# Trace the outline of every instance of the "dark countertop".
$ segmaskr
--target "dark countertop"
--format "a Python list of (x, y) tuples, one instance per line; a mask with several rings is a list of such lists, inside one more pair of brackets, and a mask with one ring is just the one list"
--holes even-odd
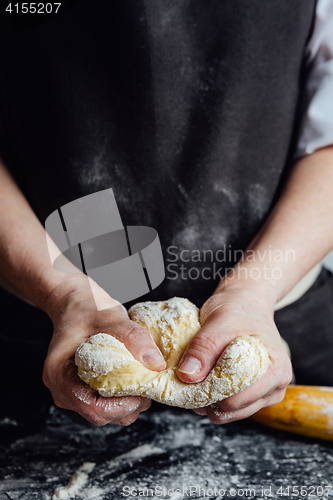
[[(90, 424), (74, 413), (51, 406), (42, 406), (36, 415), (22, 416), (15, 419), (13, 415), (0, 419), (0, 499), (41, 500), (51, 499), (57, 486), (67, 486), (72, 475), (86, 462), (96, 464), (90, 472), (84, 471), (86, 482), (76, 495), (63, 492), (61, 498), (69, 498), (93, 500), (109, 500), (136, 497), (128, 494), (129, 488), (142, 497), (178, 500), (185, 498), (312, 498), (333, 498), (333, 443), (326, 442), (273, 430), (249, 420), (218, 426), (191, 411), (174, 409), (154, 403), (151, 409), (141, 415), (135, 423), (127, 427), (111, 425), (99, 427)], [(292, 487), (303, 488), (304, 496), (292, 495)], [(170, 489), (182, 491), (173, 493)]]

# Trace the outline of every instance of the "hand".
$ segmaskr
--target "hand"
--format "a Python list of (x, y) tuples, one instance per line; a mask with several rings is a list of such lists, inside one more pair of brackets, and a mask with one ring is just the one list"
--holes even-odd
[(263, 407), (276, 404), (283, 399), (286, 387), (290, 382), (292, 375), (291, 363), (273, 319), (274, 305), (267, 294), (251, 289), (244, 289), (225, 286), (210, 297), (203, 306), (200, 312), (200, 321), (203, 327), (192, 340), (185, 351), (179, 364), (177, 374), (182, 381), (190, 383), (200, 382), (207, 376), (230, 341), (238, 336), (247, 334), (258, 338), (267, 349), (270, 361), (267, 371), (259, 380), (249, 387), (230, 397), (213, 405), (195, 410), (197, 414), (206, 415), (214, 423), (220, 424), (242, 419), (248, 417)]
[(165, 369), (165, 362), (148, 331), (138, 325), (129, 319), (126, 310), (120, 303), (114, 300), (94, 282), (94, 296), (99, 295), (100, 302), (104, 300), (104, 306), (110, 305), (108, 309), (98, 311), (95, 302), (87, 276), (80, 274), (72, 274), (65, 277), (52, 292), (48, 298), (46, 310), (53, 322), (54, 331), (44, 366), (43, 380), (45, 384), (51, 391), (55, 404), (59, 407), (76, 411), (90, 422), (100, 426), (109, 423), (124, 425), (129, 425), (137, 419), (139, 413), (149, 408), (151, 400), (141, 397), (117, 397), (105, 398), (89, 387), (78, 377), (74, 358), (77, 347), (92, 335), (100, 332), (109, 333), (125, 344), (134, 357), (150, 369), (158, 371)]

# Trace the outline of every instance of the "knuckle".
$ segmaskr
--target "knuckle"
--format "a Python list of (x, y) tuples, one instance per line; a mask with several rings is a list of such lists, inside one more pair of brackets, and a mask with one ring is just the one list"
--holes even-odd
[(220, 308), (220, 299), (218, 295), (211, 295), (206, 301), (203, 305), (200, 311), (200, 321), (202, 325), (206, 322), (208, 316), (212, 314), (218, 309)]
[(219, 425), (227, 423), (230, 419), (232, 414), (227, 412), (225, 412), (220, 408), (218, 409), (213, 409), (209, 412), (207, 414), (208, 417), (211, 422), (215, 424)]
[(289, 385), (291, 381), (291, 377), (291, 376), (287, 378), (289, 379), (283, 379), (285, 380), (281, 381), (277, 388), (279, 390), (285, 390), (288, 385)]
[(98, 418), (105, 421), (105, 423), (111, 422), (115, 423), (116, 422), (130, 419), (135, 412), (137, 415), (140, 410), (140, 402), (134, 404), (124, 404), (126, 405), (119, 404), (114, 400), (117, 398), (112, 398), (108, 401), (109, 398), (99, 398), (96, 403), (96, 406), (94, 410)]
[(279, 403), (284, 399), (285, 393), (285, 389), (284, 389), (276, 391), (274, 394), (273, 394), (267, 397), (262, 398), (265, 402), (266, 403), (262, 406), (265, 407), (275, 405)]
[(56, 406), (62, 409), (70, 409), (70, 408), (66, 403), (56, 396), (52, 394), (53, 400)]
[(282, 394), (280, 394), (274, 398), (274, 402), (271, 404), (277, 404), (281, 402), (284, 399), (285, 393), (284, 391)]
[(281, 391), (280, 391), (273, 396), (273, 402), (270, 404), (277, 404), (281, 402), (284, 399), (285, 393), (287, 391), (283, 390)]
[(51, 385), (48, 373), (47, 372), (44, 367), (43, 375), (42, 376), (42, 380), (45, 386), (49, 389), (51, 388)]
[(134, 416), (133, 416), (117, 420), (118, 421), (114, 423), (117, 423), (118, 425), (127, 426), (128, 426), (135, 422), (136, 418), (137, 420), (137, 415), (136, 415)]
[(292, 370), (291, 365), (289, 365), (287, 370), (284, 371), (280, 381), (277, 387), (278, 390), (285, 389), (290, 383), (292, 379)]
[(142, 402), (140, 409), (139, 407), (140, 412), (144, 412), (144, 411), (148, 410), (151, 405), (152, 401), (150, 400)]
[(50, 389), (52, 384), (52, 379), (51, 372), (52, 370), (50, 361), (48, 356), (44, 363), (43, 371), (42, 376), (42, 380), (45, 385)]
[(83, 386), (81, 384), (78, 386), (74, 386), (71, 388), (69, 388), (69, 394), (70, 398), (74, 405), (75, 404), (83, 404), (88, 406), (93, 404), (96, 400), (95, 391), (88, 386), (87, 387)]
[(100, 416), (96, 413), (91, 413), (88, 415), (83, 415), (89, 422), (97, 426), (102, 426), (107, 424), (108, 422), (109, 424), (109, 420), (104, 417)]
[(227, 398), (220, 403), (220, 408), (225, 412), (232, 412), (237, 410), (238, 408), (239, 410), (239, 404), (231, 397), (232, 398)]
[(204, 408), (196, 408), (192, 410), (197, 414), (202, 416), (206, 415), (206, 409)]
[(124, 332), (124, 337), (127, 343), (132, 344), (137, 344), (139, 338), (142, 342), (143, 339), (150, 340), (151, 338), (147, 330), (144, 329), (144, 328), (137, 324), (133, 322), (127, 322), (128, 324), (125, 331)]
[(286, 363), (281, 363), (281, 364), (276, 362), (271, 366), (273, 377), (277, 380), (276, 387), (278, 390), (286, 388), (290, 383), (292, 379), (293, 372), (292, 370), (292, 366), (290, 361), (288, 357), (286, 361)]
[(189, 348), (191, 350), (199, 352), (203, 352), (207, 353), (210, 357), (215, 353), (216, 355), (216, 351), (221, 351), (221, 350), (218, 345), (217, 339), (211, 336), (205, 335), (198, 335), (194, 337), (190, 343)]
[(52, 391), (53, 389), (57, 387), (57, 374), (56, 374), (54, 369), (51, 364), (46, 361), (44, 365), (44, 367), (42, 376), (42, 380), (45, 385), (48, 389)]

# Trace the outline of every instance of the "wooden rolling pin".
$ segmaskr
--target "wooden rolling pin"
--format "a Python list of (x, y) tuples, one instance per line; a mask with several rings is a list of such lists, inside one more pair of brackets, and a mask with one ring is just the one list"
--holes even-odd
[(333, 387), (310, 386), (300, 385), (289, 385), (286, 390), (286, 394), (283, 400), (278, 404), (261, 409), (251, 417), (256, 421), (271, 427), (316, 438), (324, 439), (333, 441)]

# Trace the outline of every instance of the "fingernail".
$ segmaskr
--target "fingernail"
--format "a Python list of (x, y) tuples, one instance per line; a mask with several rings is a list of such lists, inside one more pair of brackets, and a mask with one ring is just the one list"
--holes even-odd
[(154, 349), (150, 349), (144, 353), (142, 357), (144, 363), (152, 367), (155, 367), (160, 365), (165, 362), (164, 358)]
[(223, 415), (225, 413), (222, 409), (218, 404), (212, 404), (211, 407), (213, 411), (214, 414), (219, 417)]
[(201, 363), (197, 358), (193, 357), (188, 357), (183, 361), (178, 369), (180, 372), (192, 375), (199, 372), (201, 368)]

